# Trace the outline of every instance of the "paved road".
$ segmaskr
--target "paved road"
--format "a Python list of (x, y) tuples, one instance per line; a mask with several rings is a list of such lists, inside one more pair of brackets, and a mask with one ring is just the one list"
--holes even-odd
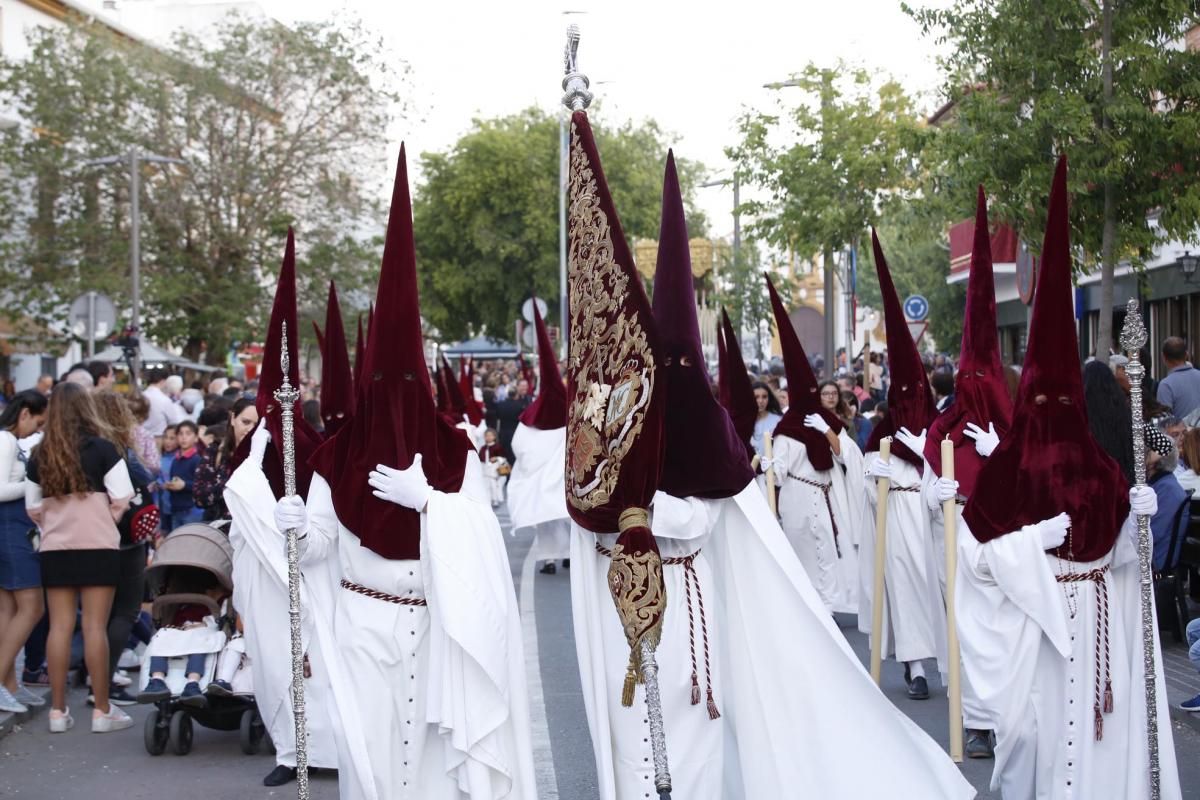
[[(193, 751), (187, 756), (148, 756), (142, 746), (141, 723), (148, 709), (131, 708), (138, 724), (130, 731), (104, 735), (90, 735), (86, 724), (89, 712), (79, 691), (70, 700), (80, 724), (67, 735), (49, 736), (44, 714), (0, 740), (0, 798), (28, 798), (32, 800), (164, 800), (221, 800), (295, 797), (294, 785), (273, 790), (261, 786), (261, 778), (274, 766), (270, 755), (246, 756), (240, 751), (237, 734), (210, 731), (196, 726)], [(577, 672), (570, 614), (569, 573), (561, 569), (556, 575), (538, 575), (527, 558), (530, 541), (506, 537), (514, 578), (525, 619), (526, 640), (537, 647), (528, 654), (539, 800), (588, 800), (596, 796), (596, 779)], [(884, 692), (945, 747), (947, 735), (945, 695), (935, 687), (932, 699), (917, 703), (904, 697), (901, 670), (893, 664), (884, 667)], [(1200, 798), (1200, 735), (1192, 727), (1175, 725), (1175, 735), (1186, 798)], [(986, 791), (992, 762), (970, 761), (963, 765), (964, 775), (981, 791), (980, 800), (999, 800)], [(336, 778), (319, 774), (312, 779), (312, 796), (317, 800), (336, 799)], [(852, 629), (847, 618), (842, 628), (861, 659), (867, 659), (865, 638)], [(871, 731), (864, 731), (861, 741), (846, 744), (862, 749), (864, 764), (870, 763)], [(507, 515), (501, 509), (500, 520), (507, 527)]]

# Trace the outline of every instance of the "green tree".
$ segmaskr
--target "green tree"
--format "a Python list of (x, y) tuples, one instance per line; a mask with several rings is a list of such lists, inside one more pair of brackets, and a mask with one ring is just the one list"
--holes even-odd
[(83, 288), (101, 288), (127, 307), (129, 202), (127, 169), (84, 167), (87, 160), (136, 148), (185, 160), (184, 167), (145, 166), (142, 176), (143, 329), (154, 340), (183, 345), (188, 355), (220, 362), (230, 341), (264, 338), (261, 328), (288, 225), (298, 228), (302, 304), (319, 316), (327, 279), (333, 275), (350, 292), (368, 283), (377, 267), (376, 244), (359, 233), (363, 217), (382, 216), (373, 199), (389, 170), (380, 135), (398, 108), (398, 95), (389, 87), (396, 77), (380, 41), (352, 25), (301, 24), (292, 28), (234, 18), (203, 42), (183, 34), (166, 50), (118, 39), (96, 28), (36, 29), (29, 34), (32, 53), (25, 62), (0, 62), (0, 103), (13, 107), (25, 123), (0, 141), (0, 167), (13, 178), (0, 187), (0, 227), (7, 250), (0, 271), (12, 294), (8, 305), (42, 321), (61, 321), (63, 305)]
[[(1102, 297), (1096, 351), (1105, 354), (1111, 343), (1113, 280), (1116, 263), (1125, 258), (1138, 267), (1157, 244), (1171, 237), (1194, 241), (1200, 208), (1200, 56), (1178, 45), (1185, 31), (1197, 23), (1195, 4), (1185, 0), (957, 0), (945, 8), (905, 8), (933, 39), (951, 49), (943, 63), (946, 97), (953, 105), (952, 117), (937, 130), (925, 161), (935, 180), (934, 189), (962, 209), (978, 183), (988, 189), (995, 219), (1010, 222), (1035, 249), (1041, 244), (1046, 198), (1056, 154), (1069, 156), (1073, 244), (1081, 247), (1080, 268), (1088, 272), (1100, 265)], [(1157, 226), (1148, 219), (1156, 211)]]
[[(444, 338), (456, 339), (486, 332), (501, 339), (508, 336), (522, 300), (533, 292), (549, 301), (549, 318), (557, 325), (559, 286), (559, 121), (538, 108), (503, 117), (475, 121), (471, 130), (445, 152), (423, 152), (420, 161), (424, 180), (415, 200), (414, 219), (424, 317)], [(632, 238), (658, 238), (662, 182), (666, 152), (665, 135), (653, 121), (609, 127), (602, 124), (603, 115), (593, 110), (592, 120), (607, 179), (626, 235)], [(692, 236), (704, 235), (704, 217), (694, 209), (693, 189), (702, 171), (698, 163), (677, 159)]]
[(775, 113), (747, 112), (739, 122), (740, 142), (727, 150), (744, 182), (758, 190), (759, 198), (743, 203), (743, 210), (753, 218), (751, 232), (777, 248), (804, 254), (823, 253), (825, 270), (834, 270), (834, 254), (845, 249), (878, 220), (882, 204), (890, 198), (906, 196), (914, 187), (914, 158), (923, 141), (922, 122), (911, 99), (893, 79), (880, 80), (866, 70), (839, 63), (833, 67), (809, 66), (781, 86)]

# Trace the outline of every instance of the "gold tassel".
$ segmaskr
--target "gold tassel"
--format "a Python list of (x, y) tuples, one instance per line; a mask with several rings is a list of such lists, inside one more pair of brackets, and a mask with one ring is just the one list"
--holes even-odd
[(1104, 694), (1104, 704), (1103, 709), (1105, 713), (1112, 713), (1113, 709), (1113, 694), (1110, 680), (1106, 680)]
[(1094, 725), (1095, 723), (1095, 741), (1101, 741), (1103, 737), (1103, 723), (1101, 711), (1099, 705), (1094, 706), (1095, 716)]
[(621, 699), (622, 706), (629, 707), (633, 706), (637, 676), (632, 657), (631, 656), (624, 682)]
[(721, 716), (715, 702), (711, 688), (707, 692), (707, 710), (711, 720), (716, 720)]

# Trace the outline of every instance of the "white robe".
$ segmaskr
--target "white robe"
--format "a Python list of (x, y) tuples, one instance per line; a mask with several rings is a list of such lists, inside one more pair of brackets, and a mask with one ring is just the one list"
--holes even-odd
[[(972, 675), (976, 691), (995, 722), (997, 743), (992, 785), (1008, 800), (1142, 800), (1149, 797), (1145, 701), (1138, 568), (1133, 539), (1136, 529), (1131, 517), (1125, 524), (1112, 551), (1097, 562), (1070, 564), (1042, 551), (1040, 534), (1030, 526), (981, 544), (970, 534), (958, 537), (960, 554), (956, 596), (963, 660)], [(1108, 576), (1110, 673), (1114, 700), (1112, 713), (1103, 714), (1103, 739), (1096, 742), (1094, 724), (1097, 616), (1097, 585), (1091, 581), (1061, 584), (1055, 579), (1058, 572), (1084, 572), (1110, 563)], [(1181, 796), (1159, 646), (1155, 630), (1161, 798), (1178, 800)], [(1074, 591), (1069, 606), (1064, 588)]]
[[(377, 797), (381, 800), (533, 800), (535, 791), (520, 623), (509, 563), (477, 458), (468, 457), (461, 492), (450, 494), (434, 491), (421, 518), (420, 560), (386, 560), (361, 545), (357, 537), (338, 522), (327, 482), (315, 475), (308, 496), (310, 531), (306, 563), (326, 557), (338, 567), (324, 586), (338, 651), (350, 680), (349, 702), (359, 710), (370, 777), (369, 787), (341, 791), (342, 800)], [(396, 596), (425, 597), (428, 606), (407, 606), (376, 599), (339, 587), (341, 579)]]
[[(668, 605), (657, 659), (674, 796), (691, 800), (736, 800), (764, 798), (971, 798), (976, 794), (941, 748), (879, 692), (837, 628), (754, 482), (733, 498), (722, 500), (679, 499), (659, 492), (654, 498), (652, 527), (664, 559), (699, 552), (694, 561), (707, 619), (713, 698), (721, 716), (711, 720), (706, 708), (706, 673), (698, 602), (693, 606), (700, 704), (691, 705), (692, 673), (684, 566), (663, 566)], [(644, 688), (638, 687), (631, 709), (619, 705), (629, 651), (606, 582), (609, 559), (595, 551), (596, 541), (609, 548), (615, 536), (594, 534), (575, 527), (572, 537), (572, 610), (586, 711), (596, 758), (600, 800), (638, 800), (654, 794), (653, 764), (647, 730)], [(845, 743), (860, 740), (866, 731), (870, 737), (869, 768), (864, 768), (862, 753)]]
[[(296, 766), (295, 727), (291, 696), (292, 674), (286, 539), (275, 527), (273, 512), (276, 498), (260, 465), (248, 459), (235, 470), (225, 486), (224, 497), (232, 518), (229, 537), (233, 552), (233, 603), (243, 621), (245, 650), (249, 658), (257, 707), (276, 749), (276, 763), (290, 767)], [(315, 617), (311, 612), (311, 600), (302, 589), (302, 635), (304, 650), (309, 659), (311, 676), (305, 683), (308, 764), (314, 767), (337, 768), (337, 730), (340, 726), (327, 654), (332, 644), (331, 631), (319, 636)]]
[(508, 484), (508, 508), (512, 524), (511, 534), (515, 535), (527, 528), (534, 529), (535, 537), (532, 547), (535, 560), (554, 560), (570, 558), (570, 520), (565, 501), (564, 475), (566, 428), (543, 430), (520, 423), (514, 433), (511, 446), (516, 458)]
[[(922, 497), (922, 476), (915, 466), (893, 456), (891, 463), (893, 472), (887, 504), (883, 654), (895, 654), (897, 661), (908, 662), (937, 657), (940, 672), (945, 673), (946, 653), (946, 617), (941, 585), (938, 563), (940, 552), (932, 530), (930, 515)], [(859, 631), (870, 634), (871, 630), (874, 589), (875, 507), (877, 500), (875, 480), (867, 480), (864, 484), (868, 512), (862, 525), (859, 567)], [(866, 455), (864, 460), (866, 469), (879, 457), (877, 451)], [(903, 487), (916, 491), (897, 491)]]
[[(779, 436), (774, 439), (773, 456), (778, 463), (777, 480), (781, 485), (778, 506), (781, 526), (827, 608), (838, 613), (857, 613), (859, 531), (863, 524), (863, 463), (861, 451), (844, 429), (839, 436), (841, 450), (831, 470), (816, 470), (809, 460), (805, 445), (787, 436)], [(830, 516), (830, 505), (838, 531), (836, 543)], [(830, 486), (827, 504), (825, 491), (812, 483)]]

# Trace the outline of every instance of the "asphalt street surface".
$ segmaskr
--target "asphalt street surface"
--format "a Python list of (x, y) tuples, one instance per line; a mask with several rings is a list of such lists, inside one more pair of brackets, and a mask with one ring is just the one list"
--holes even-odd
[[(127, 709), (136, 720), (132, 730), (96, 736), (89, 732), (90, 713), (82, 690), (73, 691), (70, 701), (77, 728), (64, 735), (49, 735), (44, 712), (0, 739), (0, 798), (27, 798), (31, 800), (214, 800), (295, 797), (295, 784), (269, 789), (260, 782), (275, 764), (268, 751), (252, 757), (242, 753), (237, 732), (216, 732), (196, 726), (192, 751), (187, 755), (148, 756), (142, 744), (142, 722), (150, 709), (138, 706)], [(556, 575), (541, 575), (528, 559), (529, 537), (515, 539), (507, 535), (508, 517), (503, 507), (498, 515), (505, 530), (513, 576), (523, 614), (531, 697), (535, 758), (540, 800), (586, 800), (596, 797), (596, 775), (579, 682), (570, 615), (569, 573), (560, 566)], [(948, 744), (945, 691), (934, 683), (930, 700), (913, 702), (905, 696), (902, 671), (894, 662), (886, 662), (883, 692), (944, 747)], [(1174, 724), (1184, 797), (1200, 799), (1200, 735), (1191, 727)], [(998, 800), (999, 795), (987, 792), (992, 761), (968, 761), (962, 765), (964, 776), (980, 790), (980, 800)], [(316, 773), (309, 782), (315, 800), (334, 800), (337, 796), (336, 776)], [(865, 637), (855, 631), (849, 617), (838, 621), (864, 664), (868, 658)], [(873, 732), (864, 730), (860, 739), (845, 745), (861, 751), (865, 768), (869, 768)], [(795, 797), (804, 797), (802, 786)]]

